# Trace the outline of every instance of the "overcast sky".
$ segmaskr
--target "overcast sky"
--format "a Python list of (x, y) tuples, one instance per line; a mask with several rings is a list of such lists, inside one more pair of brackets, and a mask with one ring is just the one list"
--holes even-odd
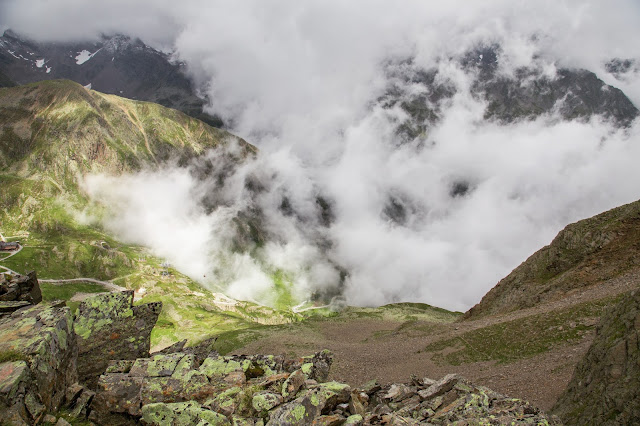
[[(113, 200), (146, 200), (138, 207), (149, 214), (133, 216), (119, 211), (109, 226), (123, 235), (135, 230), (135, 241), (151, 246), (164, 257), (176, 256), (159, 236), (167, 226), (179, 229), (174, 238), (197, 242), (193, 251), (171, 261), (194, 277), (217, 276), (232, 296), (269, 303), (269, 269), (282, 268), (296, 277), (296, 293), (302, 300), (319, 287), (330, 286), (338, 274), (335, 263), (349, 270), (346, 293), (351, 304), (379, 304), (395, 301), (419, 301), (458, 310), (468, 309), (502, 277), (551, 239), (567, 223), (639, 198), (640, 168), (635, 164), (640, 144), (637, 125), (623, 133), (596, 119), (587, 123), (553, 121), (548, 118), (506, 126), (483, 122), (484, 105), (469, 93), (470, 77), (448, 60), (480, 44), (501, 45), (501, 72), (507, 75), (519, 66), (534, 66), (552, 73), (559, 67), (583, 67), (594, 71), (607, 82), (622, 88), (638, 106), (640, 95), (637, 73), (620, 82), (604, 71), (604, 63), (611, 58), (640, 58), (640, 3), (633, 0), (593, 1), (515, 0), (457, 1), (269, 1), (154, 1), (4, 0), (0, 5), (0, 25), (37, 40), (60, 41), (95, 39), (101, 34), (124, 33), (138, 38), (186, 62), (191, 76), (214, 100), (208, 109), (234, 122), (232, 130), (261, 148), (260, 160), (243, 170), (225, 191), (237, 210), (249, 203), (237, 182), (250, 173), (264, 177), (270, 190), (256, 202), (267, 212), (269, 227), (282, 238), (266, 246), (258, 259), (224, 253), (230, 210), (205, 215), (187, 194), (208, 192), (206, 184), (190, 181), (186, 172), (175, 169), (167, 180), (151, 173), (118, 178), (91, 177), (86, 186), (95, 197)], [(402, 113), (381, 110), (375, 102), (390, 84), (383, 64), (412, 57), (416, 66), (441, 68), (459, 91), (447, 108), (442, 122), (428, 134), (433, 147), (417, 152), (412, 146), (400, 147), (393, 143), (395, 123)], [(276, 210), (282, 193), (286, 193), (298, 211), (312, 213), (318, 193), (335, 202), (336, 221), (330, 229), (304, 230)], [(407, 226), (395, 226), (381, 215), (390, 194), (399, 194), (415, 205)], [(460, 177), (473, 181), (476, 189), (468, 196), (455, 200), (447, 195), (452, 179)], [(161, 194), (174, 199), (175, 212), (160, 208), (138, 194)], [(318, 235), (333, 242), (329, 254), (318, 249)]]

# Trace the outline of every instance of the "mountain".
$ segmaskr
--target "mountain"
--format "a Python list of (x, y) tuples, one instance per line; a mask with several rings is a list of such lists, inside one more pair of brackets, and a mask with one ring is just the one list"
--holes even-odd
[(465, 314), (465, 318), (472, 319), (490, 315), (512, 312), (560, 299), (574, 293), (597, 287), (602, 283), (631, 273), (640, 269), (639, 257), (640, 253), (640, 200), (614, 209), (595, 216), (569, 225), (558, 234), (550, 244), (532, 255), (487, 293), (478, 304), (473, 307)]
[[(197, 90), (185, 73), (185, 64), (172, 61), (171, 56), (148, 46), (138, 39), (132, 39), (124, 35), (104, 36), (99, 42), (55, 43), (40, 43), (28, 40), (7, 29), (0, 39), (0, 71), (10, 80), (18, 84), (23, 84), (52, 79), (69, 79), (104, 93), (113, 94), (130, 99), (154, 102), (164, 106), (180, 110), (215, 127), (222, 127), (222, 120), (202, 112), (207, 100), (197, 94)], [(0, 73), (0, 88), (4, 79)]]
[(240, 145), (244, 156), (255, 152), (255, 148), (244, 141), (224, 131), (209, 126), (178, 111), (147, 102), (136, 102), (86, 89), (74, 82), (63, 80), (52, 80), (0, 90), (0, 118), (4, 124), (0, 138), (0, 171), (27, 178), (40, 174), (50, 174), (59, 179), (75, 179), (77, 173), (97, 172), (118, 173), (140, 169), (144, 166), (157, 165), (174, 157), (183, 162), (213, 148), (222, 146), (228, 142), (234, 141)]
[[(21, 250), (12, 256), (0, 255), (0, 273), (25, 273), (35, 269), (42, 281), (43, 299), (48, 300), (63, 299), (75, 306), (88, 294), (115, 288), (131, 288), (147, 301), (163, 301), (166, 307), (153, 333), (152, 345), (167, 345), (184, 338), (198, 338), (215, 330), (228, 331), (253, 325), (289, 322), (301, 317), (291, 312), (282, 312), (250, 303), (231, 300), (220, 294), (213, 293), (174, 269), (145, 248), (118, 240), (100, 225), (102, 218), (109, 214), (107, 207), (90, 201), (79, 182), (87, 172), (114, 175), (141, 170), (159, 169), (164, 165), (184, 165), (206, 153), (217, 159), (220, 170), (203, 160), (200, 164), (219, 179), (256, 153), (256, 148), (230, 133), (210, 126), (181, 112), (151, 103), (131, 100), (87, 89), (77, 83), (66, 80), (50, 80), (0, 90), (0, 185), (2, 192), (0, 199), (0, 239), (21, 240)], [(242, 220), (236, 220), (238, 227), (247, 226)], [(190, 327), (177, 327), (187, 321)]]
[[(563, 120), (587, 120), (596, 115), (612, 121), (616, 126), (627, 127), (640, 114), (637, 108), (620, 89), (606, 84), (591, 71), (583, 69), (561, 68), (551, 70), (536, 64), (506, 72), (502, 69), (503, 61), (501, 46), (496, 45), (480, 46), (457, 57), (440, 58), (440, 63), (451, 62), (464, 71), (470, 78), (470, 90), (474, 97), (486, 103), (484, 118), (506, 124), (521, 120), (532, 120), (544, 115), (556, 114)], [(390, 61), (387, 65), (387, 73), (393, 82), (381, 100), (386, 107), (398, 106), (408, 114), (408, 119), (399, 125), (398, 132), (406, 140), (425, 136), (431, 126), (440, 120), (442, 112), (457, 92), (456, 86), (449, 75), (436, 66), (428, 69), (418, 66), (412, 58), (401, 61)], [(617, 68), (630, 68), (633, 62), (625, 62)]]

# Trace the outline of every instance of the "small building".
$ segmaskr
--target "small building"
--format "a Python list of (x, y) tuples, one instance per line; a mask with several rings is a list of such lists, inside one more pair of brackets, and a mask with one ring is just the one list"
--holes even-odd
[(14, 251), (19, 249), (20, 247), (20, 243), (18, 242), (4, 242), (0, 241), (0, 251)]

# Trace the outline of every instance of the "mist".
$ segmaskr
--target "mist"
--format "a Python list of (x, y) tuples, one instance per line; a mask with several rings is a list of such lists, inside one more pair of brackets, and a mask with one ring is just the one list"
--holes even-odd
[[(620, 79), (606, 71), (604, 64), (614, 58), (640, 58), (640, 6), (634, 1), (559, 1), (519, 2), (496, 0), (475, 4), (459, 1), (448, 2), (410, 1), (395, 4), (379, 1), (241, 2), (135, 2), (109, 1), (94, 5), (58, 0), (27, 8), (21, 2), (9, 0), (0, 5), (0, 25), (40, 40), (81, 40), (115, 32), (128, 34), (169, 52), (187, 64), (191, 77), (211, 101), (207, 111), (220, 115), (234, 132), (260, 148), (259, 158), (239, 166), (222, 188), (209, 179), (196, 179), (192, 168), (175, 167), (128, 176), (87, 176), (84, 186), (92, 198), (114, 207), (105, 226), (121, 238), (144, 245), (205, 286), (237, 298), (273, 306), (273, 275), (282, 270), (289, 278), (293, 296), (300, 302), (320, 293), (341, 292), (351, 305), (375, 305), (403, 301), (418, 301), (456, 310), (467, 310), (506, 274), (553, 238), (567, 224), (639, 198), (640, 169), (633, 163), (640, 152), (640, 130), (637, 123), (623, 130), (597, 115), (586, 121), (566, 121), (553, 112), (533, 120), (501, 123), (484, 119), (486, 105), (472, 93), (473, 72), (459, 65), (459, 57), (481, 45), (499, 45), (501, 52), (498, 72), (508, 77), (525, 65), (553, 78), (559, 67), (590, 69), (609, 84), (622, 88), (636, 106), (640, 100), (640, 80), (636, 71)], [(441, 105), (441, 118), (420, 137), (400, 143), (396, 128), (408, 117), (399, 107), (385, 108), (381, 99), (393, 84), (408, 96), (425, 89), (389, 72), (389, 64), (410, 60), (412, 68), (438, 69), (457, 93)], [(261, 210), (268, 241), (247, 251), (233, 250), (234, 217), (252, 207)], [(325, 224), (319, 218), (318, 198), (330, 203), (332, 219)], [(257, 179), (265, 189), (259, 193), (247, 190), (246, 181)], [(224, 200), (214, 209), (203, 207), (206, 198)], [(390, 202), (401, 207), (401, 219), (388, 212)], [(285, 197), (291, 212), (281, 209)], [(451, 191), (463, 183), (465, 191)]]

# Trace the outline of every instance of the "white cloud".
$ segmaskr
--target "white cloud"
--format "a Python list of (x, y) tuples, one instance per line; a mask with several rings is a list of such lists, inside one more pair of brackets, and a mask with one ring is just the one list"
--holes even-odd
[[(212, 190), (208, 182), (193, 182), (185, 171), (118, 178), (94, 177), (87, 179), (94, 195), (129, 208), (120, 210), (109, 225), (123, 236), (148, 245), (193, 276), (215, 276), (227, 283), (231, 296), (263, 299), (272, 268), (280, 268), (296, 276), (298, 297), (331, 285), (338, 277), (337, 263), (349, 271), (345, 293), (352, 304), (376, 304), (402, 300), (421, 301), (462, 311), (477, 302), (486, 291), (569, 222), (638, 198), (639, 127), (624, 134), (595, 119), (587, 123), (561, 123), (544, 116), (535, 121), (504, 126), (482, 121), (484, 106), (468, 94), (469, 77), (446, 59), (463, 53), (478, 43), (498, 43), (502, 46), (501, 72), (509, 73), (519, 66), (533, 64), (552, 77), (557, 67), (588, 67), (614, 84), (621, 84), (636, 102), (640, 101), (640, 80), (636, 77), (621, 83), (602, 73), (602, 62), (613, 57), (640, 58), (639, 6), (635, 0), (514, 2), (510, 0), (432, 2), (428, 1), (247, 1), (124, 2), (120, 0), (91, 3), (63, 0), (32, 3), (9, 0), (0, 5), (0, 23), (38, 39), (75, 39), (119, 31), (174, 50), (213, 99), (210, 109), (232, 120), (233, 130), (262, 148), (258, 162), (244, 166), (219, 194), (231, 206), (208, 214), (193, 200)], [(394, 145), (394, 120), (403, 113), (378, 109), (374, 104), (388, 84), (383, 61), (413, 56), (417, 66), (438, 66), (460, 91), (422, 148)], [(266, 228), (279, 237), (253, 258), (228, 253), (229, 218), (252, 202), (264, 210)], [(391, 193), (410, 204), (406, 226), (393, 225), (382, 213)], [(321, 194), (333, 203), (335, 222), (326, 230), (309, 219), (317, 213), (316, 195)], [(269, 190), (257, 195), (248, 194), (243, 185), (244, 176), (257, 175)], [(448, 193), (456, 180), (469, 181), (475, 189), (467, 196), (452, 198)], [(306, 222), (282, 215), (278, 209), (283, 192)], [(171, 248), (173, 243), (191, 248), (179, 254)], [(332, 242), (330, 250), (319, 247), (319, 238)]]

